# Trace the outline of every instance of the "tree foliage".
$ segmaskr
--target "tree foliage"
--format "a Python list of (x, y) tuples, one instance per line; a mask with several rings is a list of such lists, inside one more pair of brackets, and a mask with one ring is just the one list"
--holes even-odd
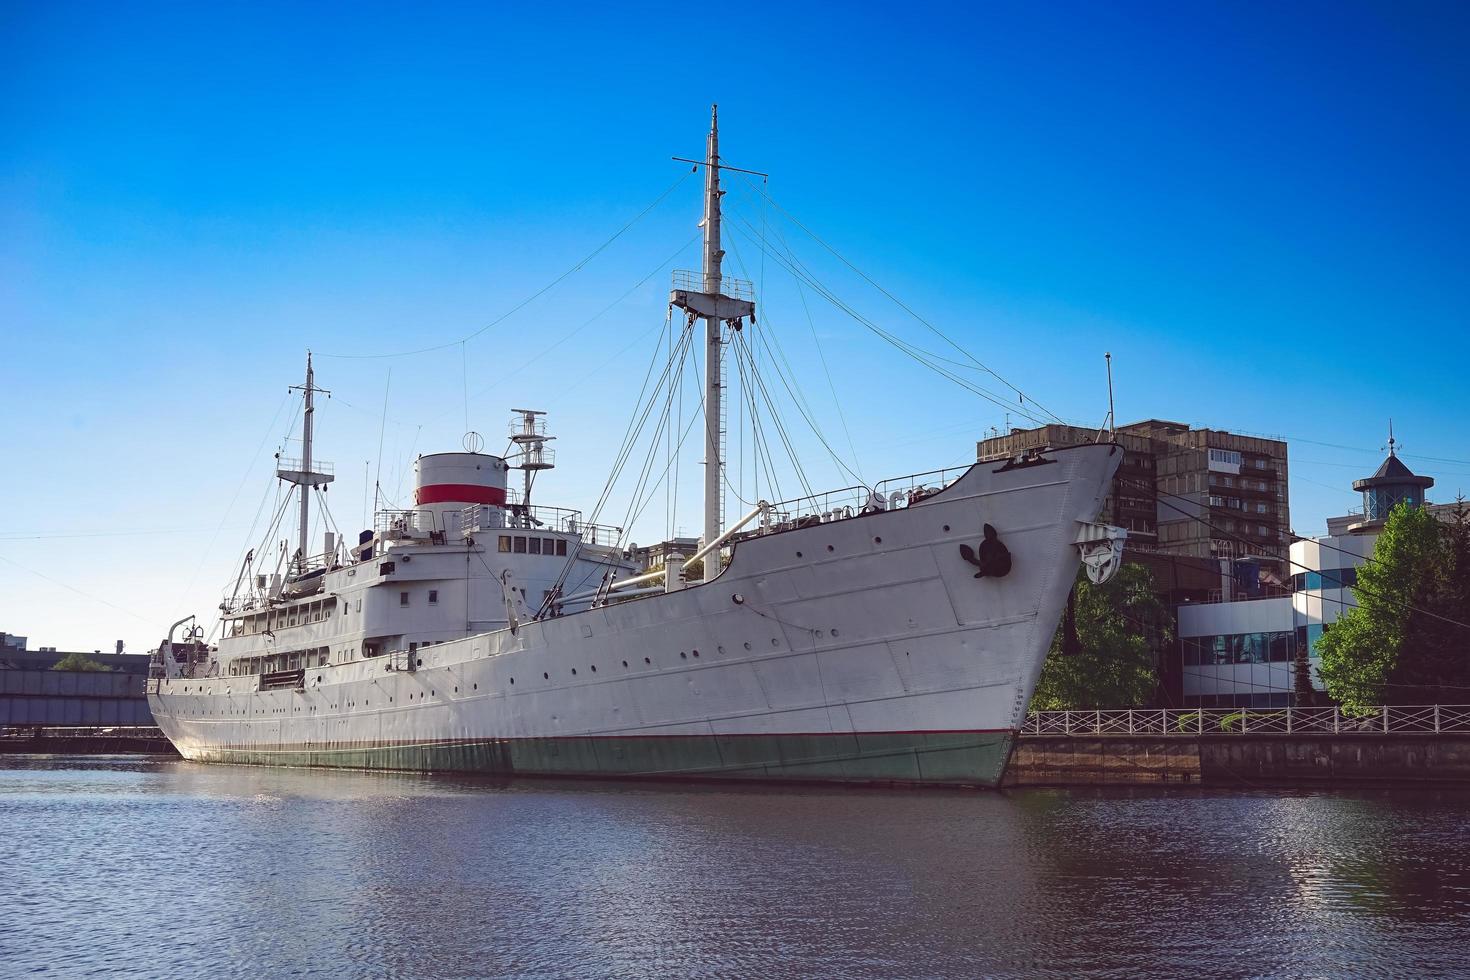
[(104, 672), (109, 672), (113, 669), (102, 664), (83, 653), (73, 652), (68, 654), (54, 665), (51, 669), (57, 671)]
[(1045, 662), (1030, 708), (1044, 710), (1135, 707), (1145, 704), (1156, 687), (1159, 658), (1173, 638), (1168, 606), (1156, 596), (1151, 573), (1141, 565), (1126, 562), (1109, 582), (1097, 587), (1080, 573)]
[(1319, 673), (1330, 695), (1350, 712), (1362, 712), (1382, 704), (1426, 704), (1463, 699), (1470, 691), (1470, 630), (1460, 624), (1470, 622), (1470, 522), (1463, 501), (1451, 522), (1442, 522), (1426, 509), (1402, 504), (1392, 510), (1375, 545), (1371, 560), (1359, 567), (1355, 593), (1357, 604), (1333, 623), (1316, 643), (1322, 658)]

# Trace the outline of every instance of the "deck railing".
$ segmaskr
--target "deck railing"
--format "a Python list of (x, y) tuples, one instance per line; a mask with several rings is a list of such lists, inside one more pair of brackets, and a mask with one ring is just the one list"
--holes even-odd
[(1232, 708), (1042, 711), (1029, 713), (1021, 728), (1021, 735), (1092, 737), (1233, 735), (1252, 734), (1415, 735), (1432, 734), (1470, 734), (1470, 705), (1430, 705), (1426, 706), (1381, 706), (1364, 715), (1349, 715), (1335, 707)]

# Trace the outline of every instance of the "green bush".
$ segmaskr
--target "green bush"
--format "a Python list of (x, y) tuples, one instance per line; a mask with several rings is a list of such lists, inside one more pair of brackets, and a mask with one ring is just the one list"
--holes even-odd
[(74, 652), (68, 654), (50, 669), (56, 671), (109, 672), (113, 669), (102, 664), (79, 652)]

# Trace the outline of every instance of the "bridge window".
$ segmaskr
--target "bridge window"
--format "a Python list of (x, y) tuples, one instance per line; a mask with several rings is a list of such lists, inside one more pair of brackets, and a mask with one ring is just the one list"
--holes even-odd
[(567, 556), (567, 541), (564, 539), (556, 539), (556, 554), (559, 556)]
[(499, 535), (499, 546), (498, 550), (502, 553), (509, 553), (511, 550), (511, 536), (507, 535)]
[(434, 605), (438, 603), (438, 594), (437, 590), (429, 590), (428, 595), (428, 604)]
[(515, 536), (513, 540), (514, 546), (514, 553), (521, 554), (526, 553), (526, 538), (523, 536)]
[(528, 542), (529, 546), (529, 553), (539, 555), (542, 551), (542, 539), (535, 537), (531, 537)]
[(405, 591), (400, 593), (400, 606), (408, 606), (410, 603), (410, 592)]
[(542, 538), (543, 553), (547, 555), (553, 555), (555, 552), (556, 540), (552, 538)]

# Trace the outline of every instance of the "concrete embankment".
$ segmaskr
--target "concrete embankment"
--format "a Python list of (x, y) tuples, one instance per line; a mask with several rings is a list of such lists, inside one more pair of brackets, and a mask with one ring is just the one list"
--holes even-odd
[(12, 732), (0, 735), (0, 754), (66, 754), (70, 755), (138, 753), (177, 755), (176, 750), (157, 728), (150, 727), (131, 730), (115, 730), (61, 729)]
[(1238, 787), (1256, 783), (1277, 785), (1470, 784), (1470, 734), (1413, 735), (1387, 734), (1316, 735), (1236, 734), (1191, 736), (1024, 736), (1017, 741), (1004, 786), (1126, 785), (1197, 785)]

